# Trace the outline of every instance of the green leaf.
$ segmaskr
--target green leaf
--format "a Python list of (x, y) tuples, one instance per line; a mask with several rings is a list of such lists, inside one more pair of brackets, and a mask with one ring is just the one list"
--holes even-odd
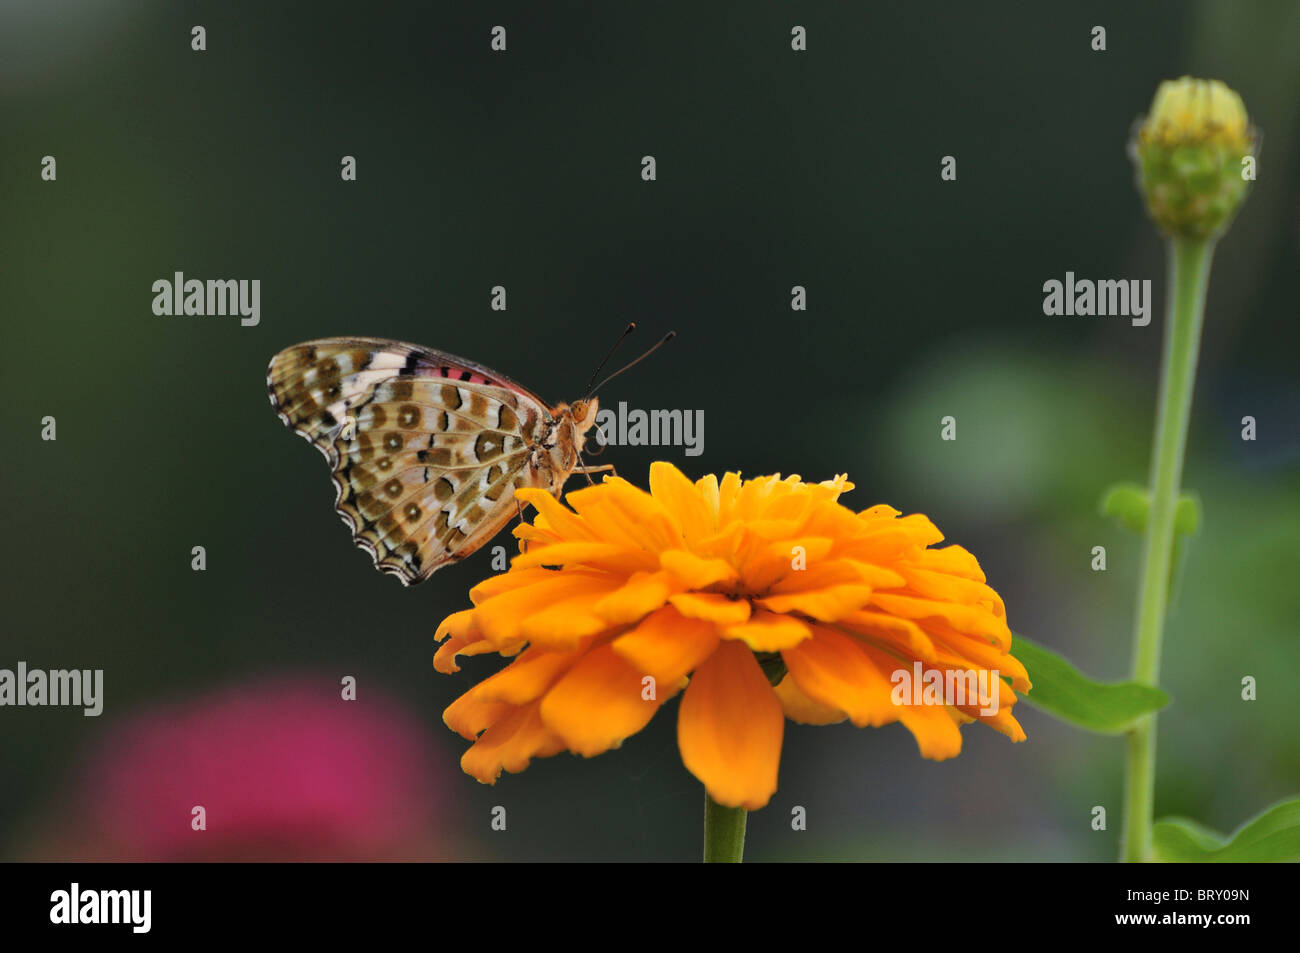
[(1087, 678), (1065, 659), (1019, 635), (1014, 635), (1010, 653), (1025, 665), (1033, 688), (1020, 696), (1033, 706), (1080, 727), (1100, 734), (1119, 734), (1128, 730), (1139, 717), (1165, 707), (1171, 699), (1160, 689), (1135, 682), (1101, 683)]
[[(1145, 487), (1132, 483), (1119, 483), (1112, 486), (1103, 497), (1100, 509), (1103, 515), (1116, 518), (1128, 529), (1140, 535), (1145, 533), (1149, 510), (1149, 492)], [(1170, 602), (1174, 601), (1176, 580), (1183, 564), (1184, 548), (1184, 539), (1198, 533), (1200, 518), (1200, 500), (1194, 493), (1181, 495), (1176, 505), (1174, 521), (1174, 540), (1168, 585)]]
[(1140, 535), (1145, 531), (1149, 508), (1149, 494), (1145, 487), (1130, 483), (1121, 483), (1113, 485), (1104, 495), (1101, 505), (1101, 513), (1106, 516), (1115, 517), (1128, 529)]
[(1198, 532), (1201, 512), (1199, 499), (1194, 493), (1181, 495), (1176, 506), (1175, 517), (1175, 535), (1181, 537), (1193, 536)]
[[(1149, 510), (1149, 491), (1143, 486), (1132, 483), (1118, 483), (1109, 488), (1103, 497), (1100, 508), (1102, 515), (1116, 518), (1128, 529), (1139, 534), (1145, 533)], [(1193, 493), (1180, 495), (1175, 512), (1175, 535), (1181, 537), (1195, 535), (1199, 529), (1200, 515), (1200, 505), (1198, 497)]]
[(1274, 805), (1242, 826), (1230, 837), (1226, 837), (1190, 819), (1174, 817), (1158, 820), (1153, 829), (1153, 849), (1157, 859), (1170, 862), (1275, 862), (1300, 860), (1300, 798), (1294, 798)]

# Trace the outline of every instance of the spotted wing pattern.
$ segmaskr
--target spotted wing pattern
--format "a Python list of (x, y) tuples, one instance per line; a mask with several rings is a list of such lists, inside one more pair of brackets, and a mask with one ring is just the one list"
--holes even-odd
[(517, 512), (513, 489), (539, 484), (529, 458), (554, 421), (548, 406), (537, 396), (495, 372), (455, 356), (409, 344), (375, 338), (332, 338), (298, 344), (275, 355), (268, 370), (269, 399), (282, 420), (327, 456), (336, 490), (336, 509), (380, 570), (396, 575), (406, 586), (424, 580), (446, 563), (466, 557), (494, 536)]

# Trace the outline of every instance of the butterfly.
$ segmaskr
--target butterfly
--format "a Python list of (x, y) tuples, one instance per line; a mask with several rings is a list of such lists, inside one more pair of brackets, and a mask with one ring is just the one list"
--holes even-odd
[(595, 397), (553, 406), (504, 375), (460, 357), (416, 345), (369, 337), (335, 337), (305, 342), (280, 351), (270, 362), (267, 381), (271, 404), (284, 423), (318, 448), (328, 459), (336, 492), (335, 508), (379, 570), (396, 575), (405, 586), (423, 581), (443, 566), (471, 555), (521, 511), (513, 492), (520, 487), (540, 487), (558, 497), (571, 474), (611, 470), (611, 466), (587, 467), (580, 462), (587, 432), (595, 423), (599, 404)]

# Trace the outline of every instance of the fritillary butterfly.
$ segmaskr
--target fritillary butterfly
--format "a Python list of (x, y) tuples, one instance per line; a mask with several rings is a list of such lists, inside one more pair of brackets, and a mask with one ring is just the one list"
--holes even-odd
[(495, 371), (447, 353), (386, 339), (340, 336), (301, 343), (279, 352), (270, 363), (267, 381), (272, 406), (286, 424), (318, 448), (328, 459), (336, 492), (336, 509), (379, 570), (396, 575), (405, 586), (425, 580), (442, 566), (470, 555), (498, 533), (519, 511), (513, 492), (518, 487), (542, 487), (558, 497), (570, 474), (611, 468), (580, 466), (586, 432), (594, 425), (598, 406), (595, 397), (555, 406)]

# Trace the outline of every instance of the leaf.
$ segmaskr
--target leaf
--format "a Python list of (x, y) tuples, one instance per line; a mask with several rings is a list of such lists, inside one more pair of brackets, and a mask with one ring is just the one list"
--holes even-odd
[(1115, 517), (1128, 529), (1141, 535), (1145, 530), (1149, 508), (1149, 498), (1147, 488), (1131, 483), (1120, 483), (1111, 487), (1104, 496), (1100, 507), (1102, 515)]
[(1190, 819), (1175, 817), (1160, 820), (1153, 827), (1153, 848), (1157, 859), (1170, 862), (1275, 862), (1300, 860), (1300, 797), (1275, 804), (1239, 828), (1230, 838), (1220, 834)]
[[(1145, 533), (1149, 510), (1149, 491), (1143, 486), (1132, 483), (1118, 483), (1107, 489), (1099, 508), (1103, 515), (1116, 518), (1128, 529), (1139, 534)], [(1175, 512), (1175, 535), (1181, 537), (1196, 535), (1199, 528), (1200, 516), (1200, 505), (1198, 497), (1192, 493), (1180, 495)]]
[(1162, 689), (1134, 682), (1102, 683), (1087, 678), (1065, 659), (1019, 635), (1014, 635), (1010, 653), (1025, 665), (1033, 688), (1020, 696), (1032, 705), (1061, 719), (1096, 733), (1119, 734), (1128, 730), (1139, 717), (1165, 707), (1171, 699)]
[[(1145, 533), (1149, 510), (1149, 491), (1143, 486), (1132, 483), (1119, 483), (1112, 486), (1104, 495), (1100, 509), (1103, 515), (1116, 518), (1128, 529), (1140, 535)], [(1183, 562), (1185, 538), (1195, 535), (1199, 528), (1201, 508), (1198, 497), (1194, 493), (1182, 494), (1176, 504), (1174, 520), (1174, 538), (1168, 585), (1170, 603), (1174, 601), (1175, 580), (1179, 574)]]
[(1175, 517), (1175, 534), (1182, 537), (1193, 536), (1198, 532), (1201, 512), (1199, 497), (1192, 492), (1181, 496), (1176, 506)]

